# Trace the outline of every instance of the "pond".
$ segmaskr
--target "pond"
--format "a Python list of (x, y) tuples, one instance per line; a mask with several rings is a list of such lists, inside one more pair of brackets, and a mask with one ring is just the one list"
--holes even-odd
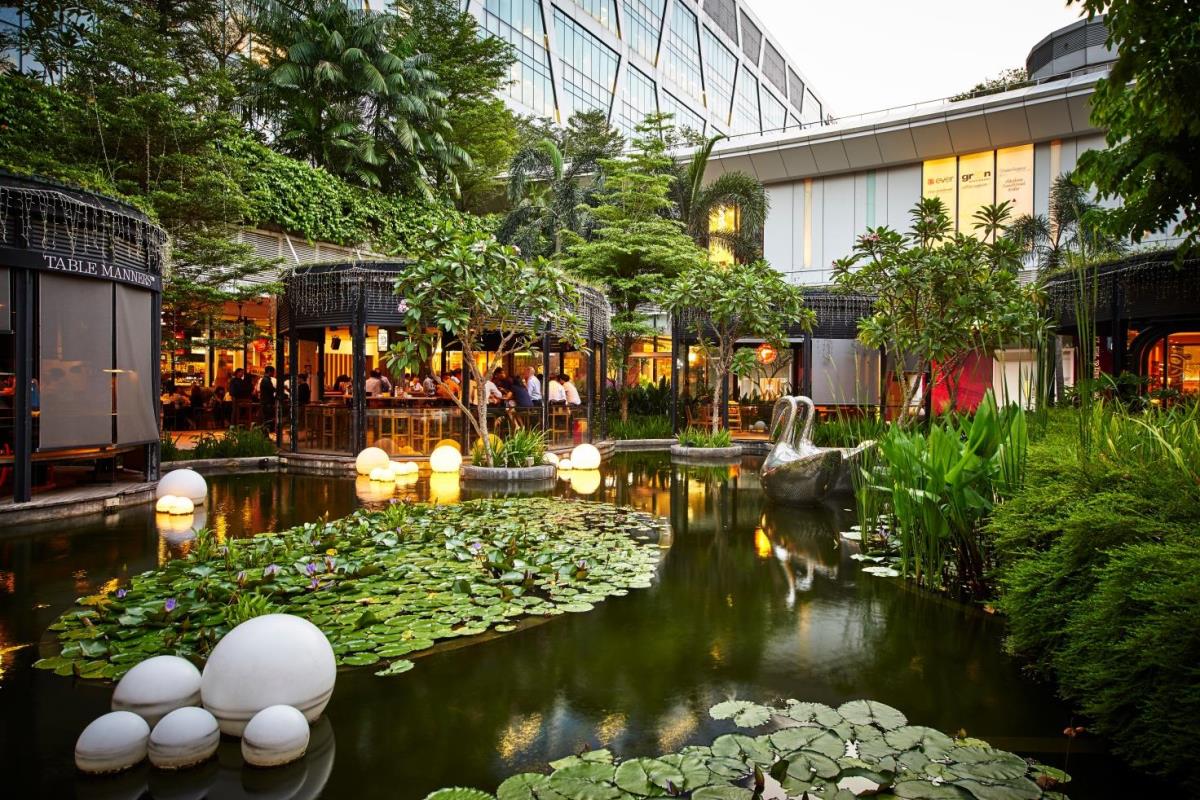
[[(983, 611), (913, 591), (899, 581), (862, 574), (856, 544), (838, 536), (854, 522), (846, 504), (807, 510), (772, 508), (761, 492), (753, 462), (727, 469), (675, 467), (662, 455), (627, 455), (606, 463), (600, 487), (560, 482), (557, 493), (629, 505), (670, 519), (672, 533), (653, 587), (606, 600), (587, 613), (566, 615), (486, 641), (454, 640), (417, 659), (417, 668), (399, 677), (377, 678), (372, 668), (344, 669), (306, 761), (281, 771), (238, 771), (235, 744), (214, 765), (177, 776), (140, 769), (116, 779), (77, 779), (72, 762), (72, 744), (85, 725), (108, 708), (112, 688), (31, 669), (47, 626), (76, 599), (183, 553), (189, 543), (178, 534), (158, 531), (150, 506), (99, 519), (34, 526), (0, 536), (0, 768), (12, 797), (240, 797), (419, 798), (436, 787), (460, 785), (492, 790), (511, 773), (543, 769), (546, 762), (588, 748), (608, 747), (619, 757), (652, 755), (711, 740), (732, 726), (709, 718), (708, 707), (729, 698), (766, 702), (789, 697), (832, 704), (865, 697), (901, 708), (912, 723), (970, 735), (1072, 772), (1071, 797), (1113, 797), (1127, 776), (1095, 739), (1068, 740), (1061, 731), (1076, 722), (1047, 686), (1029, 679), (1002, 650), (1003, 621)], [(263, 474), (212, 477), (208, 523), (219, 537), (237, 537), (349, 512), (362, 502), (354, 479)], [(432, 491), (424, 478), (414, 492), (424, 498)], [(454, 495), (453, 488), (433, 486), (434, 495)]]

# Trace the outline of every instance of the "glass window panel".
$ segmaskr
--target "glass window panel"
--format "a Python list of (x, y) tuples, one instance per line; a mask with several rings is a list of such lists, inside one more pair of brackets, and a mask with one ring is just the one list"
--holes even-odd
[(556, 42), (559, 52), (559, 61), (563, 93), (561, 108), (564, 123), (579, 111), (600, 110), (607, 115), (610, 109), (618, 61), (617, 54), (576, 23), (562, 11), (556, 7), (554, 11)]
[(762, 97), (762, 123), (764, 131), (778, 131), (785, 129), (787, 113), (785, 106), (768, 91), (763, 89), (761, 93)]
[(734, 107), (733, 126), (735, 133), (761, 132), (762, 128), (759, 101), (759, 85), (752, 72), (743, 65), (738, 83)]
[(657, 65), (659, 44), (666, 0), (622, 0), (626, 30), (624, 34), (632, 49), (644, 58)]
[(116, 355), (117, 444), (149, 443), (159, 439), (157, 400), (154, 391), (154, 378), (157, 365), (151, 338), (153, 329), (151, 293), (121, 285), (116, 285)]
[(640, 124), (647, 115), (657, 113), (658, 106), (654, 81), (636, 68), (630, 66), (627, 73), (625, 89), (622, 94), (617, 119), (617, 126), (630, 141), (636, 134), (636, 126)]
[(43, 273), (40, 277), (39, 334), (40, 449), (110, 445), (112, 441), (113, 285), (106, 282), (69, 278)]
[(705, 122), (703, 117), (669, 92), (664, 91), (662, 101), (662, 112), (674, 114), (674, 126), (681, 130), (690, 130), (703, 135), (705, 128)]
[(768, 40), (764, 45), (764, 51), (762, 69), (764, 76), (782, 92), (786, 94), (787, 90), (785, 59)]
[(613, 32), (617, 33), (617, 20), (615, 10), (615, 0), (574, 0), (575, 4), (579, 6)]
[(717, 120), (723, 125), (729, 125), (733, 98), (734, 82), (738, 66), (736, 56), (706, 26), (703, 31), (704, 58), (707, 93), (710, 109)]
[(796, 111), (800, 111), (803, 103), (804, 83), (796, 73), (789, 66), (788, 71), (789, 97), (790, 102)]
[(539, 0), (485, 0), (483, 26), (480, 35), (491, 34), (509, 42), (513, 47), (516, 60), (510, 69), (510, 84), (506, 90), (511, 98), (542, 116), (554, 116), (555, 106), (549, 56), (544, 46), (545, 28)]
[(810, 90), (805, 89), (805, 98), (802, 110), (802, 118), (805, 123), (816, 122), (820, 122), (822, 118), (822, 109), (820, 103)]
[(762, 40), (762, 35), (760, 30), (742, 10), (741, 15), (742, 48), (744, 52), (755, 66), (758, 66)]
[(737, 11), (733, 0), (706, 0), (704, 7), (705, 14), (714, 21), (729, 38), (736, 44), (738, 40), (737, 21)]
[(699, 38), (696, 15), (681, 3), (676, 2), (674, 9), (668, 39), (664, 73), (697, 100), (701, 100), (703, 95), (703, 83), (699, 44)]

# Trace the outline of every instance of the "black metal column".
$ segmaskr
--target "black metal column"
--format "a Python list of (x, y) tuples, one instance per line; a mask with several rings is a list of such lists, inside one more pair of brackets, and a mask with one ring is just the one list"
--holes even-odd
[(352, 419), (351, 423), (352, 441), (352, 448), (356, 454), (366, 447), (366, 399), (365, 395), (366, 367), (365, 341), (366, 337), (365, 310), (365, 286), (361, 281), (358, 287), (351, 330), (352, 348)]
[[(161, 294), (156, 292), (151, 294), (151, 316), (152, 320), (151, 341), (151, 353), (155, 362), (151, 379), (154, 402), (160, 404), (161, 390), (161, 370), (158, 363), (161, 358), (162, 314), (162, 299)], [(159, 428), (159, 440), (149, 445), (147, 451), (146, 480), (155, 482), (161, 475), (161, 416), (157, 416)]]
[(680, 341), (677, 328), (677, 321), (673, 315), (670, 322), (671, 330), (671, 383), (670, 406), (670, 422), (673, 435), (679, 433), (678, 416), (679, 392), (679, 383)]
[(15, 357), (13, 498), (16, 503), (27, 502), (32, 498), (32, 453), (33, 447), (31, 389), (34, 367), (33, 343), (34, 276), (31, 270), (13, 269), (14, 289), (12, 303), (14, 314), (14, 353)]
[(586, 412), (587, 416), (587, 442), (593, 442), (593, 427), (596, 363), (596, 350), (594, 338), (594, 329), (593, 322), (589, 319), (588, 328), (587, 351), (588, 375), (587, 398)]
[(313, 402), (322, 402), (324, 398), (324, 389), (326, 384), (325, 361), (325, 348), (326, 330), (323, 326), (318, 342), (315, 384), (312, 388), (312, 394)]
[[(280, 301), (276, 299), (275, 340), (275, 402), (270, 412), (273, 418), (277, 448), (282, 449), (283, 445), (283, 392), (285, 349), (284, 339), (281, 332), (280, 321)], [(294, 389), (294, 382), (289, 385)]]
[(293, 324), (288, 330), (288, 383), (290, 391), (289, 406), (289, 426), (290, 448), (293, 453), (298, 451), (299, 384), (298, 379), (299, 340), (298, 333)]
[(542, 420), (542, 430), (548, 434), (550, 426), (549, 419), (548, 384), (550, 380), (550, 336), (548, 330), (542, 335), (542, 356), (543, 366), (541, 384), (542, 396), (541, 400)]

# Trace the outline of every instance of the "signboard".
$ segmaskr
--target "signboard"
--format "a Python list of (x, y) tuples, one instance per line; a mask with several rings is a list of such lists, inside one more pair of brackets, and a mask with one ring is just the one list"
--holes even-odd
[(957, 220), (957, 231), (980, 238), (981, 232), (974, 229), (977, 222), (973, 215), (982, 208), (993, 203), (995, 196), (995, 151), (986, 151), (962, 156), (958, 160), (958, 186), (959, 198)]
[(946, 210), (951, 219), (955, 217), (957, 206), (957, 158), (953, 157), (925, 161), (923, 167), (922, 198), (936, 197), (941, 199)]
[(1034, 146), (1030, 144), (1007, 148), (1002, 148), (996, 151), (996, 203), (1010, 202), (1009, 224), (1023, 216), (1033, 214), (1033, 192)]
[(98, 279), (112, 281), (154, 291), (161, 292), (161, 277), (148, 272), (99, 260), (64, 256), (55, 254), (16, 248), (0, 247), (0, 262), (7, 266), (46, 271), (63, 275)]

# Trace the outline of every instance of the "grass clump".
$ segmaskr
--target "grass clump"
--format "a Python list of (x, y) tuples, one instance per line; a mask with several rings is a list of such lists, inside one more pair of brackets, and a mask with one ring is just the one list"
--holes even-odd
[(627, 421), (622, 421), (618, 419), (609, 421), (609, 434), (612, 438), (621, 440), (642, 439), (669, 439), (674, 437), (669, 417), (661, 415), (648, 416), (642, 415), (631, 415)]
[(690, 426), (678, 434), (677, 441), (680, 446), (698, 448), (725, 448), (732, 446), (732, 439), (730, 431), (723, 429), (713, 432), (707, 429)]
[(267, 431), (260, 427), (248, 427), (232, 426), (221, 436), (207, 432), (198, 439), (189, 457), (196, 459), (236, 458), (243, 457), (274, 456), (278, 450)]
[[(536, 466), (542, 463), (546, 448), (546, 440), (543, 431), (527, 429), (518, 429), (503, 440), (493, 435), (491, 439), (493, 461), (492, 466), (496, 468), (515, 468)], [(478, 466), (488, 466), (483, 440), (479, 439), (474, 445), (471, 452), (472, 463)]]

